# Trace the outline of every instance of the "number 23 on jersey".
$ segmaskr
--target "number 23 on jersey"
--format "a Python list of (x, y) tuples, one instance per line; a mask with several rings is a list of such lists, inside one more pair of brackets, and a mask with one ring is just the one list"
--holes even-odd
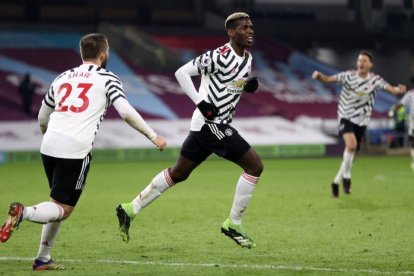
[[(61, 100), (57, 104), (56, 112), (65, 112), (70, 111), (75, 113), (79, 113), (84, 111), (88, 108), (89, 104), (89, 99), (86, 95), (92, 86), (92, 83), (79, 83), (75, 86), (69, 83), (64, 83), (60, 85), (60, 86), (57, 92), (58, 97), (63, 94)], [(70, 100), (73, 96), (77, 98), (70, 101), (71, 102), (79, 102), (80, 105), (68, 104), (68, 97)]]

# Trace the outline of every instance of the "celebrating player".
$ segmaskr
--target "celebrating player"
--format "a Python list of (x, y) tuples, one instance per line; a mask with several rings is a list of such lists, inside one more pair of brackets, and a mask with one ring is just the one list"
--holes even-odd
[(357, 61), (357, 70), (352, 70), (341, 72), (335, 75), (329, 76), (323, 74), (318, 71), (313, 71), (312, 78), (327, 83), (331, 83), (336, 82), (341, 84), (342, 88), (338, 106), (339, 133), (341, 134), (345, 143), (345, 149), (343, 155), (343, 159), (340, 168), (331, 185), (333, 198), (339, 197), (339, 184), (342, 179), (344, 193), (351, 194), (351, 170), (354, 157), (359, 148), (367, 126), (370, 120), (375, 97), (379, 89), (383, 89), (393, 94), (405, 93), (406, 89), (405, 85), (391, 86), (380, 76), (370, 72), (373, 65), (373, 57), (371, 53), (367, 51), (361, 51), (358, 56)]
[[(243, 214), (252, 196), (253, 191), (263, 170), (263, 165), (258, 155), (230, 124), (236, 106), (243, 92), (252, 92), (256, 91), (258, 84), (256, 77), (249, 77), (251, 69), (252, 55), (244, 49), (252, 46), (254, 33), (252, 23), (248, 14), (239, 12), (229, 15), (225, 22), (225, 27), (230, 41), (221, 47), (203, 54), (184, 65), (176, 71), (175, 75), (180, 85), (185, 92), (197, 106), (192, 116), (190, 132), (183, 144), (177, 161), (173, 166), (164, 170), (154, 177), (147, 187), (134, 199), (129, 203), (120, 204), (116, 209), (120, 228), (120, 233), (124, 241), (128, 241), (130, 223), (141, 209), (147, 206), (169, 188), (187, 179), (193, 170), (204, 161), (210, 154), (214, 153), (239, 165), (244, 170), (237, 183), (234, 199), (229, 218), (222, 224), (221, 231), (242, 247), (251, 248), (256, 246), (255, 242), (248, 237), (241, 223)], [(201, 83), (198, 92), (190, 77), (201, 74)]]
[(80, 39), (80, 51), (83, 64), (61, 74), (55, 79), (43, 100), (38, 117), (40, 128), (44, 135), (41, 147), (41, 156), (49, 184), (51, 201), (43, 202), (33, 206), (26, 206), (17, 202), (10, 204), (7, 220), (0, 229), (0, 240), (5, 243), (23, 220), (44, 224), (42, 231), (39, 252), (32, 266), (33, 270), (48, 270), (63, 269), (63, 266), (56, 263), (51, 259), (51, 250), (57, 236), (62, 221), (68, 218), (74, 209), (83, 190), (92, 157), (91, 153), (93, 141), (103, 119), (107, 108), (112, 104), (124, 120), (132, 127), (140, 132), (153, 142), (159, 150), (164, 150), (166, 146), (166, 141), (152, 130), (126, 99), (120, 79), (113, 73), (105, 69), (109, 56), (109, 47), (107, 39), (103, 34), (88, 34)]

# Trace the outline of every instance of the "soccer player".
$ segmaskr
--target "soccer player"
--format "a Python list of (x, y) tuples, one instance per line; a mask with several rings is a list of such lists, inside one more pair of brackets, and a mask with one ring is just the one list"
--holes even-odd
[(408, 111), (408, 132), (410, 144), (410, 154), (412, 159), (411, 163), (411, 167), (414, 172), (414, 89), (411, 89), (406, 93), (400, 101), (400, 104), (405, 106)]
[(326, 83), (340, 83), (342, 86), (338, 107), (339, 132), (342, 136), (345, 143), (343, 158), (340, 168), (331, 185), (332, 193), (332, 197), (339, 198), (339, 184), (342, 179), (344, 193), (351, 194), (351, 171), (352, 165), (356, 152), (358, 151), (367, 126), (370, 120), (375, 97), (379, 89), (383, 89), (388, 92), (394, 94), (405, 93), (406, 89), (405, 85), (392, 86), (385, 81), (382, 77), (371, 72), (370, 71), (373, 66), (373, 55), (367, 51), (361, 51), (358, 56), (357, 61), (357, 70), (344, 71), (332, 76), (325, 75), (318, 71), (314, 71), (312, 75), (313, 79)]
[[(124, 241), (128, 242), (130, 222), (134, 219), (138, 212), (147, 206), (168, 189), (187, 179), (193, 170), (203, 162), (210, 154), (214, 153), (240, 166), (243, 170), (237, 182), (234, 200), (229, 216), (221, 226), (221, 231), (242, 247), (251, 248), (256, 246), (255, 242), (248, 237), (241, 223), (243, 214), (247, 207), (263, 169), (262, 163), (258, 155), (230, 124), (236, 106), (243, 92), (253, 92), (257, 89), (258, 83), (256, 77), (248, 77), (251, 71), (252, 55), (244, 49), (252, 46), (254, 33), (252, 23), (248, 14), (238, 12), (228, 16), (225, 22), (225, 28), (230, 41), (224, 45), (214, 50), (208, 51), (184, 65), (176, 71), (175, 75), (180, 85), (185, 92), (197, 106), (192, 117), (190, 131), (182, 146), (179, 157), (174, 165), (162, 171), (152, 179), (148, 186), (134, 199), (130, 202), (121, 204), (116, 208), (117, 216), (119, 220), (120, 234)], [(201, 74), (201, 82), (198, 92), (190, 77)]]
[(152, 130), (126, 99), (120, 79), (113, 73), (105, 69), (109, 56), (109, 47), (107, 38), (102, 34), (91, 33), (81, 38), (80, 43), (80, 51), (83, 64), (59, 75), (51, 85), (43, 100), (38, 116), (40, 128), (44, 135), (40, 150), (45, 171), (49, 184), (51, 201), (43, 202), (33, 206), (26, 206), (20, 203), (11, 203), (9, 207), (9, 217), (0, 229), (0, 240), (5, 243), (24, 220), (43, 224), (39, 252), (32, 266), (33, 270), (48, 270), (63, 269), (63, 266), (56, 263), (51, 259), (51, 250), (56, 239), (62, 221), (68, 218), (73, 211), (83, 190), (92, 157), (91, 152), (94, 139), (104, 117), (107, 108), (112, 104), (121, 116), (128, 124), (151, 140), (159, 150), (164, 150), (166, 146), (166, 141)]

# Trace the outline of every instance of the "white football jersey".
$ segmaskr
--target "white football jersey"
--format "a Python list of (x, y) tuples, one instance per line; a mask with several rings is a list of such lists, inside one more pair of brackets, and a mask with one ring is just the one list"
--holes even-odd
[[(201, 83), (199, 88), (199, 92), (202, 99), (214, 104), (219, 110), (218, 116), (210, 122), (219, 123), (230, 123), (232, 119), (237, 104), (243, 91), (244, 84), (251, 71), (252, 55), (246, 50), (243, 56), (238, 56), (228, 42), (224, 45), (214, 50), (209, 51), (190, 61), (201, 77)], [(191, 125), (191, 130), (198, 131), (204, 124), (206, 120), (197, 108), (193, 114)]]
[(338, 119), (344, 118), (350, 120), (351, 122), (360, 126), (367, 126), (370, 120), (375, 99), (375, 97), (379, 89), (384, 89), (388, 84), (383, 78), (371, 72), (366, 78), (359, 77), (357, 71), (351, 70), (349, 71), (342, 72), (336, 75), (338, 82), (342, 84), (342, 88), (338, 106)]
[(43, 138), (41, 149), (41, 153), (51, 156), (60, 158), (77, 159), (83, 159), (92, 149), (94, 138), (102, 122), (107, 109), (114, 101), (120, 97), (125, 98), (122, 84), (119, 78), (111, 72), (92, 64), (83, 64), (78, 67), (74, 68), (63, 73), (55, 79), (43, 100), (43, 104), (45, 104), (54, 110), (49, 119), (47, 130)]
[(408, 91), (407, 92), (403, 97), (400, 102), (408, 109), (408, 125), (409, 129), (408, 130), (409, 136), (414, 136), (414, 89), (412, 89)]

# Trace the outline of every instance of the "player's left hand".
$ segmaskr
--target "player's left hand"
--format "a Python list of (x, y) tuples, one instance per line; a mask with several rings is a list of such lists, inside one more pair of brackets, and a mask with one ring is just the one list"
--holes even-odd
[(157, 135), (158, 136), (154, 139), (152, 141), (160, 151), (162, 151), (166, 149), (167, 145), (167, 143), (165, 139), (164, 138)]
[(252, 77), (248, 77), (245, 82), (243, 89), (244, 92), (249, 93), (254, 93), (258, 88), (258, 82), (257, 77), (253, 76)]

